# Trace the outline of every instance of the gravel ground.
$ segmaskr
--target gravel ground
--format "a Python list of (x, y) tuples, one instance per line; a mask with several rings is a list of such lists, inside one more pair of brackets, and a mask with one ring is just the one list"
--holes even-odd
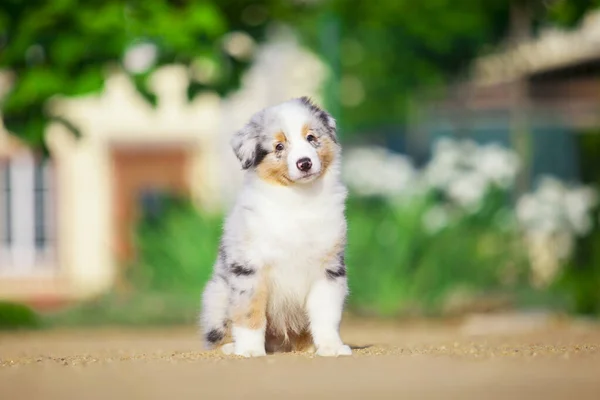
[(579, 399), (600, 399), (600, 327), (593, 324), (567, 323), (522, 316), (518, 318), (474, 319), (460, 323), (420, 323), (402, 324), (357, 320), (345, 322), (341, 331), (345, 341), (354, 346), (354, 355), (348, 358), (326, 359), (303, 353), (277, 354), (257, 359), (245, 359), (224, 356), (217, 351), (205, 352), (194, 329), (141, 330), (105, 329), (0, 334), (0, 399), (105, 399), (110, 397), (131, 399), (188, 398), (256, 398), (323, 399), (343, 397), (353, 399), (443, 398), (472, 399), (567, 399), (575, 396)]

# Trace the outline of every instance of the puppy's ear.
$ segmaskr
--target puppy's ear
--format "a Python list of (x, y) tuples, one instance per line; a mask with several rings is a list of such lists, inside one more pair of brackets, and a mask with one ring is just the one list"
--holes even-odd
[(243, 128), (234, 134), (230, 142), (233, 150), (236, 156), (240, 161), (243, 169), (247, 169), (258, 164), (260, 156), (264, 158), (263, 152), (260, 150), (259, 140), (262, 130), (262, 124), (260, 123), (261, 115), (257, 113)]
[(327, 112), (314, 103), (309, 97), (304, 96), (297, 99), (310, 110), (312, 114), (316, 116), (321, 122), (323, 126), (333, 141), (337, 143), (337, 128), (335, 119)]
[(338, 140), (337, 135), (337, 127), (335, 119), (328, 113), (326, 111), (322, 111), (322, 117), (321, 117), (329, 133), (333, 140), (337, 143)]

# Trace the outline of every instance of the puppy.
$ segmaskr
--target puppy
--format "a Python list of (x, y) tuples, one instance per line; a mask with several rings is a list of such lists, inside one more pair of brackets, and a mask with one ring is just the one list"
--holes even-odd
[(224, 225), (224, 231), (212, 278), (204, 288), (200, 321), (207, 349), (221, 346), (225, 353), (249, 357), (264, 356), (266, 352), (307, 350), (312, 347), (321, 356), (351, 355), (351, 349), (340, 339), (339, 326), (348, 289), (344, 256), (346, 239), (345, 201), (347, 192), (340, 180), (340, 163), (341, 147), (337, 140), (335, 119), (303, 96), (260, 111), (231, 139), (231, 145), (245, 172), (243, 187)]

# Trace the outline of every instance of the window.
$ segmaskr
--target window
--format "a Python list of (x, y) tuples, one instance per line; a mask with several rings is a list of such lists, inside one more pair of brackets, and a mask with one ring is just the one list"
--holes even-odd
[(35, 246), (36, 250), (44, 250), (49, 244), (49, 220), (50, 214), (47, 208), (50, 203), (49, 189), (49, 170), (48, 163), (37, 162), (35, 165), (34, 174), (34, 202), (35, 206), (34, 210), (35, 232)]
[(10, 163), (5, 161), (2, 165), (2, 174), (0, 184), (0, 205), (2, 211), (1, 215), (2, 219), (1, 233), (2, 237), (1, 242), (3, 247), (10, 247), (12, 240), (11, 231), (12, 233), (11, 202), (11, 190), (10, 167)]
[(47, 160), (38, 159), (27, 153), (22, 153), (3, 161), (0, 165), (0, 274), (28, 274), (40, 272), (53, 264), (53, 231), (52, 174), (51, 163)]

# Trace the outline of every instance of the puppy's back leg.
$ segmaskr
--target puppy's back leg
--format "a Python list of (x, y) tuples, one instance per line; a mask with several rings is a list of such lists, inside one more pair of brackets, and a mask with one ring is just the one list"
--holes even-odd
[(205, 346), (208, 349), (212, 349), (222, 343), (228, 334), (228, 328), (227, 323), (228, 317), (229, 287), (225, 276), (218, 273), (217, 272), (207, 284), (202, 295), (202, 309), (200, 317), (200, 323), (203, 335)]

